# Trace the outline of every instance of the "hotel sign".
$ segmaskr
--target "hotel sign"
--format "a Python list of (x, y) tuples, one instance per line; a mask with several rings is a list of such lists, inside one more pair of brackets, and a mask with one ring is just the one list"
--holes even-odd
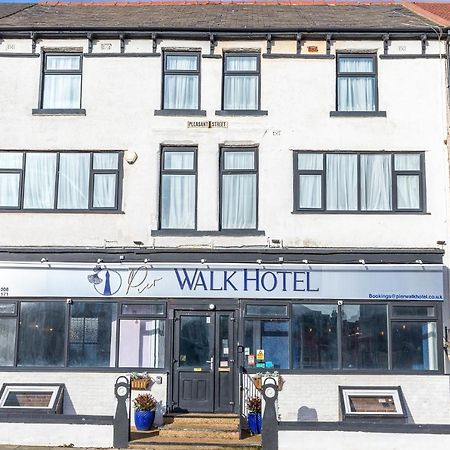
[(168, 267), (144, 265), (125, 268), (121, 265), (80, 267), (55, 266), (25, 268), (11, 267), (0, 268), (0, 291), (2, 296), (17, 297), (86, 297), (201, 298), (326, 299), (338, 300), (363, 299), (400, 301), (405, 300), (438, 301), (443, 300), (443, 268), (438, 265), (382, 266), (345, 265), (301, 266), (296, 265), (229, 267), (209, 265)]

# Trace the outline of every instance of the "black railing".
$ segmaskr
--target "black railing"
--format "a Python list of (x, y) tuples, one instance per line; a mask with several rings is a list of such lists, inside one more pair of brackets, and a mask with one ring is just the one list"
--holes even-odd
[(248, 408), (247, 403), (250, 398), (255, 397), (262, 399), (261, 389), (261, 385), (257, 385), (252, 377), (242, 365), (240, 368), (240, 415), (243, 420), (244, 427), (246, 427), (247, 422), (246, 419), (248, 415)]

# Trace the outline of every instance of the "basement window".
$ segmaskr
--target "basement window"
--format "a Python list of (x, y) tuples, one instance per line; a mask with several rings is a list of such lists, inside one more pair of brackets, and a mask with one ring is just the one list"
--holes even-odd
[(64, 384), (54, 384), (50, 385), (36, 384), (4, 384), (0, 392), (0, 411), (9, 412), (13, 411), (20, 412), (33, 412), (62, 413), (62, 404), (64, 388)]

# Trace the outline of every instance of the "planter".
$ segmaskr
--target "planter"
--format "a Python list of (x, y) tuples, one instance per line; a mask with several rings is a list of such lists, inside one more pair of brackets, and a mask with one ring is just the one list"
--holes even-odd
[(143, 390), (147, 389), (149, 382), (149, 380), (147, 379), (133, 379), (135, 380), (131, 380), (131, 388), (135, 390)]
[(258, 413), (250, 412), (247, 417), (248, 421), (249, 430), (254, 434), (259, 434), (261, 433), (262, 421), (261, 413)]
[(155, 411), (142, 411), (136, 410), (135, 413), (134, 417), (135, 425), (136, 429), (140, 431), (146, 431), (150, 430), (153, 424), (155, 417)]
[(255, 384), (256, 389), (261, 390), (262, 386), (262, 378), (260, 377), (254, 377), (253, 380), (254, 386)]

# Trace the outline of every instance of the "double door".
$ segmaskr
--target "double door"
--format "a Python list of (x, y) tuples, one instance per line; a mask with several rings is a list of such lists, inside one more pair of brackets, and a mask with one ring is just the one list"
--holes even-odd
[(183, 412), (233, 412), (235, 408), (235, 319), (235, 311), (175, 311), (174, 318), (174, 331), (172, 369), (172, 392), (173, 410)]

